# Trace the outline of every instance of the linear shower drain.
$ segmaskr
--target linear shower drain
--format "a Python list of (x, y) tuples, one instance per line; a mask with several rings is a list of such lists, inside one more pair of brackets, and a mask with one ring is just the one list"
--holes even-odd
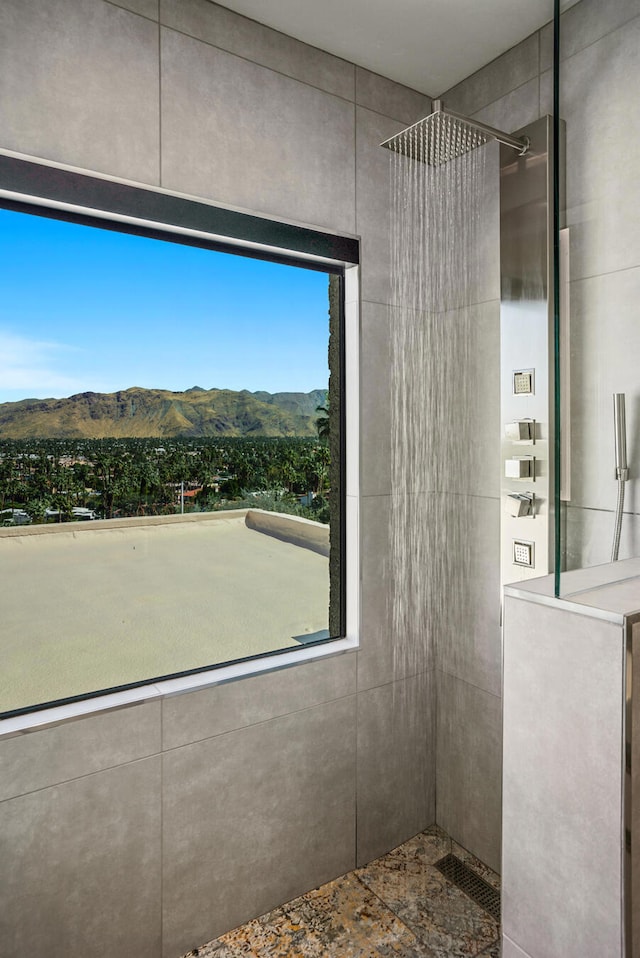
[(494, 889), (491, 885), (478, 875), (462, 861), (453, 854), (449, 854), (434, 864), (448, 880), (454, 884), (497, 921), (500, 922), (500, 893)]

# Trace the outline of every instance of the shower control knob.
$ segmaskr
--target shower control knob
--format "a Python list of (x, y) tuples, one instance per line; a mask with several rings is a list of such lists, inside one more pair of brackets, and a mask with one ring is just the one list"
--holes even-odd
[(533, 441), (535, 438), (535, 422), (532, 420), (518, 420), (505, 424), (505, 436), (508, 440), (515, 441)]
[(523, 494), (509, 494), (507, 498), (507, 508), (508, 514), (515, 518), (521, 518), (535, 515), (534, 508), (535, 496), (531, 493)]
[(515, 479), (534, 478), (534, 460), (529, 457), (524, 458), (511, 458), (505, 460), (505, 477)]

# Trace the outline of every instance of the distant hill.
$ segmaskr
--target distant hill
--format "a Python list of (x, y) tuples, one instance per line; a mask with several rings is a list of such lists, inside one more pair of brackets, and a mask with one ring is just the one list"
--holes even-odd
[(0, 404), (0, 439), (53, 438), (116, 438), (230, 436), (316, 436), (316, 406), (325, 404), (326, 390), (314, 390), (308, 393), (276, 393), (206, 389), (196, 386), (183, 392), (135, 387), (109, 394), (86, 392), (63, 399), (27, 399), (17, 402)]

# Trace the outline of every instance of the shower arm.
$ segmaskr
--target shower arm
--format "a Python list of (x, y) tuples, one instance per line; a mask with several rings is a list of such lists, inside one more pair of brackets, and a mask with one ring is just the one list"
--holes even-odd
[(519, 138), (506, 133), (474, 119), (471, 119), (445, 107), (440, 99), (433, 100), (433, 113), (437, 112), (442, 113), (462, 122), (482, 132), (501, 143), (514, 149), (522, 156), (526, 154), (530, 147), (530, 142), (528, 137)]

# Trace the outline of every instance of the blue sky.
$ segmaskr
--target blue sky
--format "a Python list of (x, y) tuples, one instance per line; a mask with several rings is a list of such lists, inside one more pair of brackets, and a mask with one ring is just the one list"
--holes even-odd
[(327, 387), (328, 277), (324, 273), (97, 229), (0, 209), (0, 403), (27, 398), (61, 397), (84, 391), (109, 392), (136, 386), (181, 390), (193, 387), (305, 392)]

